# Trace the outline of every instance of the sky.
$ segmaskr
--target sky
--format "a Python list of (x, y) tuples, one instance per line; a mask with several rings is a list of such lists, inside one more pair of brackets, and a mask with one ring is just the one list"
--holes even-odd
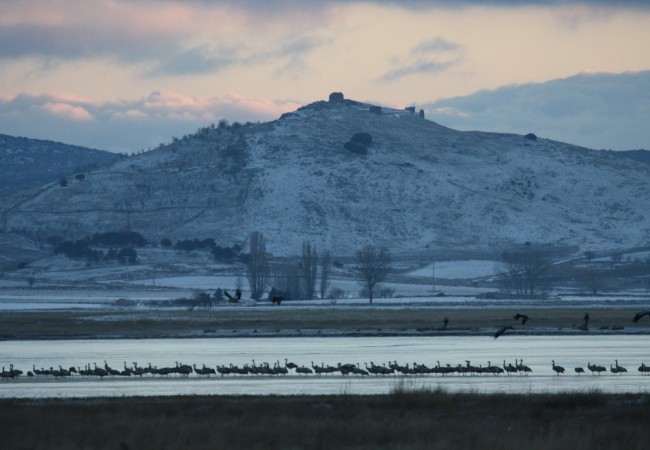
[(455, 129), (526, 133), (597, 149), (650, 149), (650, 1), (567, 0), (429, 0), (323, 0), (319, 1), (273, 0), (157, 0), (0, 0), (0, 134), (52, 140), (122, 153), (145, 151), (221, 120), (247, 122), (267, 121), (338, 91), (352, 99), (390, 107), (416, 106), (425, 110), (427, 118)]

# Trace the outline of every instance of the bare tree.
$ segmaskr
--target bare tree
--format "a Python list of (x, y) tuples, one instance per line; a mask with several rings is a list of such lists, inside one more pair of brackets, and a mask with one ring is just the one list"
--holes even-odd
[(325, 300), (328, 289), (330, 285), (331, 264), (331, 257), (329, 251), (325, 251), (321, 259), (320, 278), (320, 298)]
[(551, 263), (548, 257), (542, 252), (527, 244), (524, 249), (507, 252), (502, 253), (502, 257), (504, 269), (504, 282), (506, 289), (512, 291), (518, 295), (534, 295), (537, 288), (539, 290), (543, 276), (547, 273), (550, 267)]
[(592, 268), (587, 268), (577, 272), (577, 281), (581, 284), (593, 294), (591, 295), (597, 295), (599, 291), (601, 291), (606, 288), (607, 282), (607, 278), (605, 274), (597, 271)]
[(388, 251), (385, 247), (378, 249), (372, 246), (368, 245), (357, 251), (355, 257), (356, 265), (353, 270), (356, 277), (359, 282), (368, 293), (370, 303), (372, 304), (374, 288), (379, 283), (385, 280), (392, 269), (392, 263), (390, 255)]
[(266, 253), (266, 243), (262, 233), (256, 231), (251, 233), (249, 244), (250, 251), (247, 266), (247, 277), (251, 291), (251, 298), (258, 300), (262, 295), (268, 284), (269, 278), (269, 268), (268, 257)]
[(316, 284), (318, 272), (318, 266), (317, 264), (318, 260), (316, 247), (311, 245), (310, 241), (303, 241), (302, 248), (301, 266), (303, 290), (306, 299), (310, 300), (314, 298), (316, 290)]
[(272, 272), (273, 272), (272, 280), (273, 286), (278, 292), (281, 292), (285, 299), (295, 299), (299, 297), (300, 293), (300, 273), (297, 264), (290, 262), (286, 262), (284, 263), (274, 264)]

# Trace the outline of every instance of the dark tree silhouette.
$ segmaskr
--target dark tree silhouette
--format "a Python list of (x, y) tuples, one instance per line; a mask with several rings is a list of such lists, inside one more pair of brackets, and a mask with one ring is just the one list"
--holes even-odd
[(317, 264), (318, 260), (316, 247), (312, 245), (309, 241), (304, 241), (302, 245), (302, 253), (300, 269), (301, 269), (303, 292), (306, 300), (310, 300), (314, 298), (316, 290), (316, 284), (318, 272), (318, 268)]
[(247, 277), (251, 292), (251, 298), (256, 300), (261, 297), (268, 284), (269, 278), (269, 268), (268, 257), (266, 253), (266, 242), (262, 233), (256, 231), (251, 233), (249, 244), (250, 251), (247, 266)]
[(331, 257), (329, 251), (325, 251), (321, 258), (320, 277), (320, 298), (325, 299), (330, 284), (329, 279), (330, 281), (331, 268), (332, 264)]
[(504, 252), (502, 255), (503, 264), (504, 268), (503, 279), (507, 288), (518, 295), (534, 295), (536, 290), (539, 290), (543, 276), (548, 272), (551, 265), (551, 261), (544, 253), (527, 243), (523, 249), (509, 252)]
[(356, 266), (353, 269), (355, 276), (359, 282), (368, 293), (369, 299), (369, 303), (372, 303), (374, 289), (378, 283), (384, 281), (391, 271), (392, 261), (388, 250), (384, 247), (378, 249), (372, 246), (368, 245), (357, 251), (355, 257)]

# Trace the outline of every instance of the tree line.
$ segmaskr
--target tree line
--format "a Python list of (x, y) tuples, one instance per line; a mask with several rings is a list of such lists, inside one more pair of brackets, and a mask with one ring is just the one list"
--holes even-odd
[[(279, 295), (287, 299), (294, 299), (298, 298), (310, 300), (316, 298), (317, 293), (322, 299), (326, 298), (329, 289), (333, 263), (330, 252), (326, 250), (320, 258), (317, 249), (310, 241), (303, 241), (301, 255), (297, 261), (281, 261), (272, 263), (266, 248), (266, 240), (261, 232), (256, 231), (251, 234), (249, 241), (249, 253), (246, 270), (246, 275), (251, 292), (251, 298), (256, 300), (260, 299), (269, 287), (273, 289), (272, 293)], [(378, 248), (368, 245), (358, 250), (355, 254), (355, 261), (351, 270), (355, 278), (368, 294), (369, 302), (372, 303), (376, 286), (387, 278), (392, 269), (392, 260), (388, 250), (384, 247)]]

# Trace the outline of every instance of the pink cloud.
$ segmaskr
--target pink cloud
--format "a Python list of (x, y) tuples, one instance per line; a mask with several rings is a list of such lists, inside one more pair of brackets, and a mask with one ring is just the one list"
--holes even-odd
[[(282, 113), (295, 110), (302, 105), (294, 101), (274, 100), (249, 97), (236, 93), (231, 93), (217, 97), (196, 97), (173, 91), (162, 91), (138, 98), (117, 99), (109, 101), (96, 101), (65, 92), (38, 94), (23, 93), (0, 99), (0, 133), (20, 135), (118, 151), (133, 151), (143, 148), (152, 148), (161, 142), (169, 142), (173, 136), (181, 136), (224, 119), (231, 122), (264, 121), (277, 119)], [(69, 126), (61, 126), (61, 119), (70, 121)], [(33, 123), (39, 123), (38, 131), (34, 129)]]
[(229, 93), (221, 97), (192, 97), (173, 91), (163, 91), (153, 93), (142, 100), (142, 108), (149, 111), (159, 117), (167, 117), (184, 120), (214, 120), (219, 117), (223, 117), (223, 111), (239, 111), (244, 112), (248, 115), (255, 115), (259, 117), (272, 118), (285, 112), (297, 109), (301, 104), (292, 101), (280, 102), (264, 99), (246, 97), (236, 93)]
[(92, 120), (93, 118), (92, 114), (82, 107), (73, 105), (67, 103), (53, 102), (47, 102), (41, 107), (46, 111), (53, 115), (81, 121), (85, 121)]
[(197, 106), (197, 100), (183, 94), (172, 91), (164, 91), (160, 92), (155, 92), (149, 95), (144, 102), (144, 107), (152, 109), (170, 109), (174, 110), (176, 109), (193, 108)]
[(294, 101), (282, 101), (280, 102), (267, 99), (251, 98), (245, 97), (235, 93), (230, 93), (225, 95), (221, 101), (224, 104), (232, 106), (238, 106), (242, 108), (258, 111), (266, 116), (278, 116), (285, 112), (292, 111), (302, 106), (302, 104)]

